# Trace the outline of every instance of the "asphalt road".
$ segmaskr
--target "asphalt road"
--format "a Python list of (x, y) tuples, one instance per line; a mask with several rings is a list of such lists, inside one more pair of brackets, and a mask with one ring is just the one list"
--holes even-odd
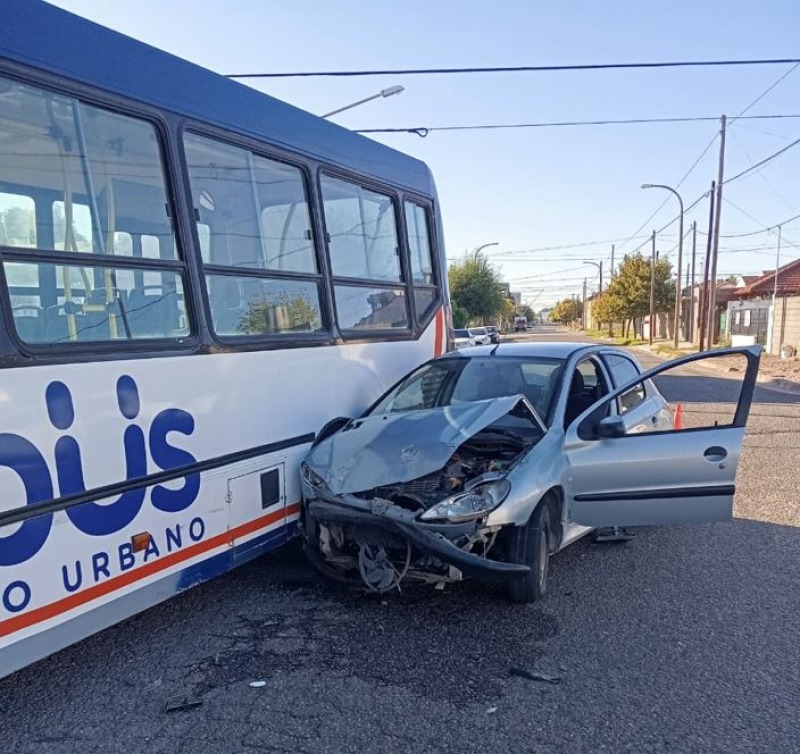
[[(800, 398), (758, 388), (738, 478), (737, 519), (729, 524), (643, 529), (626, 545), (575, 544), (553, 560), (551, 594), (537, 606), (511, 606), (497, 590), (465, 582), (442, 593), (419, 587), (386, 599), (374, 599), (319, 583), (292, 546), (187, 593), (0, 682), (0, 751), (43, 754), (290, 752), (636, 752), (790, 752), (800, 750), (800, 507), (796, 494), (800, 419)], [(733, 379), (697, 369), (693, 375), (697, 403), (712, 410)], [(185, 694), (202, 702), (201, 706), (165, 714), (164, 700)], [(512, 665), (560, 677), (557, 684), (510, 675)]]

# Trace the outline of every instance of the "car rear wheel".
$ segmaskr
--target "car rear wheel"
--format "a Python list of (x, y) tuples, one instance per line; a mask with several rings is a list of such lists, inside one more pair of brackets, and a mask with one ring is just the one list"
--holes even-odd
[(550, 519), (550, 508), (544, 499), (537, 507), (526, 524), (512, 530), (508, 543), (508, 561), (526, 565), (532, 570), (525, 576), (508, 581), (508, 596), (511, 601), (521, 603), (530, 603), (542, 598), (546, 594), (550, 557), (552, 530)]

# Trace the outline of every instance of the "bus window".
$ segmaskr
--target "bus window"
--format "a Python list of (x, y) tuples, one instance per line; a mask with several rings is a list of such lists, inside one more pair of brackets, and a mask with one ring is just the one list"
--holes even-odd
[(405, 201), (405, 212), (406, 228), (409, 248), (410, 264), (414, 289), (414, 305), (418, 320), (422, 318), (432, 307), (438, 298), (433, 269), (432, 249), (430, 237), (428, 213), (425, 208), (413, 202)]
[(383, 330), (399, 328), (405, 329), (409, 326), (405, 298), (405, 291), (401, 289), (373, 288), (357, 286), (335, 286), (335, 295), (340, 326), (344, 329), (355, 330)]
[(214, 331), (221, 336), (283, 336), (302, 333), (319, 333), (323, 330), (319, 272), (303, 173), (298, 168), (196, 134), (186, 134), (185, 146), (202, 260), (206, 268), (206, 282)]
[[(55, 201), (52, 206), (52, 215), (53, 249), (61, 251), (93, 253), (93, 234), (91, 213), (88, 205), (72, 201), (69, 207), (62, 201)], [(68, 208), (71, 212), (70, 234), (68, 232), (66, 212)]]
[(254, 162), (257, 196), (260, 212), (260, 226), (265, 255), (264, 265), (267, 269), (303, 273), (317, 273), (315, 248), (312, 239), (310, 214), (306, 200), (304, 183), (301, 172), (296, 168), (259, 157), (255, 157)]
[(322, 180), (322, 190), (331, 264), (333, 276), (390, 282), (401, 281), (399, 251), (394, 204), (390, 197), (342, 180), (326, 176)]
[[(21, 340), (39, 345), (185, 336), (189, 332), (182, 283), (183, 266), (178, 258), (157, 132), (150, 123), (85, 104), (79, 100), (0, 77), (5, 106), (0, 113), (0, 133), (16, 146), (13, 150), (0, 151), (0, 191), (10, 186), (23, 188), (26, 196), (13, 201), (0, 198), (6, 276), (17, 333)], [(104, 260), (96, 265), (82, 261), (59, 264), (41, 260), (40, 251), (63, 253), (65, 257), (78, 253), (97, 255)], [(145, 257), (137, 251), (138, 240), (145, 233), (162, 241), (158, 255)], [(28, 219), (24, 239), (19, 235), (23, 217)]]
[(0, 193), (0, 245), (21, 248), (32, 248), (36, 246), (36, 217), (34, 200), (29, 196), (7, 193)]
[(249, 335), (280, 335), (292, 333), (314, 333), (322, 331), (318, 286), (316, 282), (299, 280), (207, 275), (206, 280), (217, 334), (224, 336)]
[(416, 285), (434, 285), (433, 270), (427, 218), (425, 208), (411, 202), (405, 202), (406, 221), (412, 277), (412, 282)]

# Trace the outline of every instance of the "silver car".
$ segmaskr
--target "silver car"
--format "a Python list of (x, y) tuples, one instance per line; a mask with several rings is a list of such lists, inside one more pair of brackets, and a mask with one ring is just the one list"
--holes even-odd
[(488, 332), (486, 327), (481, 326), (479, 327), (472, 327), (468, 328), (469, 335), (473, 338), (476, 345), (488, 345), (492, 342), (490, 333)]
[(631, 354), (619, 348), (571, 343), (506, 343), (451, 353), (427, 363), (403, 379), (357, 419), (339, 418), (324, 426), (302, 466), (303, 503), (300, 527), (306, 553), (314, 566), (325, 575), (382, 593), (397, 589), (405, 578), (441, 585), (469, 576), (505, 581), (510, 599), (530, 603), (546, 592), (550, 556), (595, 529), (686, 522), (717, 521), (731, 519), (736, 469), (758, 368), (759, 347), (714, 351), (713, 358), (741, 357), (741, 388), (728, 423), (683, 427), (682, 410), (670, 406), (652, 380), (680, 385), (683, 378), (662, 376), (662, 372), (709, 357), (695, 354), (644, 372)]

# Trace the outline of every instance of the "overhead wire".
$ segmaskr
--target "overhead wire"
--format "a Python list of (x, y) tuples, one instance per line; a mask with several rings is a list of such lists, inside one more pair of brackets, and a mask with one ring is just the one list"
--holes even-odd
[[(719, 116), (678, 116), (670, 117), (607, 119), (562, 121), (552, 121), (517, 123), (497, 123), (433, 126), (396, 127), (378, 128), (363, 128), (353, 129), (357, 134), (381, 134), (404, 133), (414, 134), (423, 138), (434, 132), (462, 132), (471, 131), (574, 127), (689, 123), (719, 121)], [(744, 119), (754, 120), (800, 119), (800, 114), (789, 113), (743, 116)]]
[(225, 74), (227, 78), (241, 79), (262, 78), (315, 77), (355, 77), (385, 75), (441, 75), (491, 73), (556, 72), (575, 71), (620, 70), (707, 67), (755, 66), (800, 63), (800, 58), (772, 58), (762, 59), (695, 60), (618, 63), (602, 63), (524, 66), (483, 66), (435, 68), (414, 68), (345, 70), (245, 73)]
[[(795, 71), (800, 63), (795, 63), (763, 91), (734, 117), (729, 123), (733, 123), (740, 120), (752, 120), (758, 116), (747, 116), (746, 113), (762, 100), (791, 74)], [(719, 137), (719, 133), (715, 133), (713, 138), (675, 187), (677, 189), (686, 180)], [(661, 210), (667, 204), (671, 197), (666, 196), (655, 212), (653, 212), (631, 236), (636, 236)], [(684, 215), (699, 202), (695, 200), (688, 209), (682, 210)], [(662, 229), (662, 230), (681, 218), (680, 214)], [(793, 143), (784, 148), (784, 151), (792, 147)], [(705, 192), (701, 199), (707, 196), (709, 192)], [(727, 179), (723, 184), (729, 183), (731, 179)], [(628, 246), (626, 241), (621, 248)], [(640, 249), (641, 245), (633, 251)]]

